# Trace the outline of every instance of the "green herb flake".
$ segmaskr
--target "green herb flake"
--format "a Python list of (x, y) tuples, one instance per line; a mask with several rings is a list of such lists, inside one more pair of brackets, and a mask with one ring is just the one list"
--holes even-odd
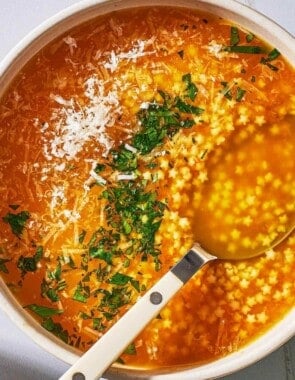
[(52, 333), (60, 339), (66, 343), (68, 343), (69, 339), (69, 335), (67, 331), (63, 329), (63, 328), (60, 323), (55, 323), (50, 317), (45, 319), (44, 319), (41, 324), (41, 326)]
[(264, 52), (263, 48), (259, 46), (247, 45), (236, 45), (232, 46), (228, 46), (224, 48), (224, 51), (231, 52), (231, 53), (250, 54), (261, 54)]
[(61, 268), (61, 264), (59, 261), (58, 264), (54, 271), (48, 271), (47, 274), (49, 279), (58, 281), (61, 280), (61, 275), (62, 271)]
[(124, 286), (125, 285), (131, 280), (131, 277), (124, 274), (118, 272), (111, 277), (109, 281), (111, 284), (120, 285)]
[(9, 224), (13, 233), (18, 237), (20, 238), (22, 234), (25, 227), (25, 225), (27, 221), (30, 217), (30, 213), (27, 211), (21, 211), (20, 213), (14, 214), (9, 212), (2, 218), (4, 222)]
[(34, 272), (37, 270), (37, 266), (38, 262), (42, 259), (43, 255), (43, 247), (39, 245), (36, 249), (35, 255), (31, 257), (24, 257), (22, 254), (19, 258), (17, 264), (17, 268), (20, 269), (23, 275), (27, 273), (28, 272)]
[(105, 168), (105, 165), (101, 164), (98, 163), (94, 169), (94, 172), (97, 174), (101, 173)]
[(198, 91), (198, 89), (196, 85), (192, 82), (191, 77), (191, 73), (190, 75), (189, 73), (182, 76), (182, 80), (186, 85), (186, 95), (190, 100), (194, 101), (197, 95)]
[(113, 167), (118, 170), (122, 172), (124, 172), (129, 171), (127, 172), (133, 171), (137, 169), (137, 158), (136, 153), (133, 152), (127, 149), (123, 146), (121, 146), (118, 151), (114, 151), (112, 152), (113, 156)]
[(22, 255), (21, 255), (18, 260), (17, 264), (17, 268), (21, 270), (23, 274), (24, 273), (31, 272), (35, 272), (37, 269), (37, 264), (35, 259), (33, 258), (35, 257), (25, 257)]
[(137, 351), (136, 350), (135, 344), (134, 343), (130, 343), (132, 344), (129, 344), (127, 348), (125, 349), (124, 354), (131, 355), (136, 355)]
[(12, 260), (8, 259), (4, 259), (0, 258), (0, 272), (2, 272), (8, 274), (9, 272), (6, 266), (6, 263)]
[(249, 43), (253, 41), (255, 37), (255, 35), (251, 33), (248, 33), (246, 36), (246, 41)]
[(230, 88), (227, 82), (221, 82), (222, 87), (223, 85), (223, 90), (222, 88), (221, 92), (224, 96), (226, 98), (229, 100), (233, 99), (232, 98), (232, 93)]
[(93, 318), (92, 321), (93, 325), (93, 329), (99, 331), (99, 332), (103, 332), (106, 328), (106, 327), (102, 322), (102, 318)]
[(59, 297), (58, 294), (55, 289), (51, 288), (50, 287), (46, 293), (46, 295), (52, 302), (56, 302), (59, 301)]
[(46, 318), (51, 317), (55, 315), (58, 315), (63, 313), (63, 310), (56, 309), (34, 304), (31, 304), (24, 307), (30, 310), (39, 316), (43, 318)]
[(276, 59), (280, 56), (280, 52), (275, 48), (268, 54), (267, 60), (270, 61), (272, 61)]
[(247, 91), (239, 87), (237, 88), (236, 101), (240, 102), (241, 100), (242, 102), (242, 98), (243, 99), (246, 92)]
[(74, 300), (82, 303), (86, 303), (88, 298), (89, 298), (90, 294), (90, 290), (88, 286), (82, 286), (82, 284), (80, 283), (75, 290), (74, 294), (72, 298)]
[(230, 45), (233, 46), (237, 45), (240, 42), (239, 31), (237, 27), (233, 27), (232, 25), (231, 29), (230, 38)]
[(103, 293), (103, 297), (100, 304), (99, 308), (100, 310), (105, 312), (106, 313), (111, 313), (111, 318), (113, 318), (116, 313), (117, 313), (119, 308), (127, 304), (129, 304), (131, 296), (131, 291), (126, 287), (115, 287), (110, 291), (102, 289), (100, 292)]
[(95, 246), (89, 248), (89, 254), (91, 258), (95, 258), (103, 260), (108, 264), (112, 265), (112, 258), (113, 256), (111, 252), (107, 252), (103, 247)]
[(260, 63), (265, 65), (269, 67), (272, 71), (277, 71), (279, 70), (278, 67), (270, 63), (272, 61), (276, 59), (280, 56), (280, 53), (275, 47), (268, 55), (265, 59), (265, 57), (261, 58), (261, 59)]
[(80, 245), (81, 244), (83, 243), (87, 232), (84, 230), (82, 230), (78, 237), (78, 241)]
[(179, 98), (177, 98), (175, 106), (179, 109), (179, 111), (190, 114), (199, 115), (201, 115), (204, 111), (205, 110), (201, 108), (187, 103), (182, 100)]

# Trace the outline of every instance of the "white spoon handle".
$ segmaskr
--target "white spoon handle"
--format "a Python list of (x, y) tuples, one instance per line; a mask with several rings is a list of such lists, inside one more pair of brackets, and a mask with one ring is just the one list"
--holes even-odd
[(59, 379), (62, 380), (97, 380), (105, 371), (122, 353), (125, 349), (137, 336), (149, 322), (153, 319), (184, 284), (205, 264), (209, 261), (216, 259), (216, 257), (209, 254), (198, 245), (196, 243), (189, 252), (168, 272), (127, 312), (124, 315), (109, 331), (105, 334)]

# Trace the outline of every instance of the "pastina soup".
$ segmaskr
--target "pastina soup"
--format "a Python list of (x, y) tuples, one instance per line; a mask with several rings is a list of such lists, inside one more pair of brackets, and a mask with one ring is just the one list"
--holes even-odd
[[(234, 257), (240, 256), (237, 246), (247, 250), (261, 243), (266, 249), (266, 254), (246, 261), (218, 261), (210, 264), (191, 280), (125, 351), (119, 361), (140, 368), (153, 368), (209, 362), (243, 347), (271, 327), (294, 307), (295, 266), (294, 261), (295, 237), (294, 233), (275, 249), (268, 249), (273, 239), (291, 223), (294, 212), (295, 179), (294, 156), (295, 72), (274, 46), (269, 46), (252, 33), (219, 17), (184, 8), (146, 7), (119, 11), (96, 18), (69, 31), (48, 44), (33, 57), (16, 77), (0, 100), (0, 162), (1, 194), (0, 273), (7, 285), (25, 309), (35, 317), (45, 329), (75, 348), (85, 351), (111, 327), (192, 245), (194, 241), (210, 240), (213, 235), (215, 247), (230, 251)], [(261, 230), (255, 230), (254, 221), (261, 217)], [(223, 171), (217, 170), (220, 160), (227, 163)], [(214, 195), (206, 191), (214, 180)], [(214, 220), (223, 220), (224, 224), (214, 224)]]

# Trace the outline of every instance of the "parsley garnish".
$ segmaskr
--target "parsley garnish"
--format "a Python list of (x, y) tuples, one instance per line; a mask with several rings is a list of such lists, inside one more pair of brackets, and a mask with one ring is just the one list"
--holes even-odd
[(114, 151), (112, 152), (113, 156), (113, 167), (118, 170), (123, 172), (136, 170), (137, 168), (137, 159), (136, 154), (127, 149), (123, 146), (121, 146), (118, 151)]
[[(162, 91), (158, 91), (163, 99), (163, 104), (151, 103), (147, 109), (143, 109), (139, 111), (138, 116), (141, 125), (141, 129), (134, 137), (131, 143), (139, 152), (144, 155), (151, 152), (156, 147), (162, 143), (166, 137), (172, 138), (181, 128), (191, 128), (195, 123), (194, 119), (190, 116), (195, 115), (201, 115), (205, 110), (185, 101), (179, 97), (172, 98), (170, 95)], [(190, 74), (186, 74), (182, 77), (182, 81), (186, 84), (186, 97), (190, 100), (194, 100), (197, 94), (197, 87), (192, 83)]]
[(113, 316), (117, 314), (119, 308), (129, 303), (130, 302), (131, 292), (128, 288), (129, 287), (115, 287), (110, 291), (109, 291), (105, 289), (100, 289), (99, 292), (103, 294), (103, 296), (101, 302), (99, 306), (100, 311), (101, 311), (108, 314), (104, 315), (107, 316), (111, 318), (113, 318)]
[(103, 318), (94, 318), (92, 319), (93, 325), (93, 329), (98, 331), (103, 332), (106, 328), (105, 324), (104, 326), (103, 323)]
[(187, 94), (186, 96), (193, 101), (194, 101), (197, 95), (198, 91), (198, 89), (196, 85), (192, 82), (191, 78), (191, 74), (186, 74), (182, 76), (182, 80), (186, 85), (186, 90)]
[(82, 230), (78, 237), (78, 240), (80, 244), (82, 244), (85, 238), (87, 232), (84, 230)]
[(2, 218), (4, 222), (9, 224), (13, 233), (18, 237), (20, 238), (22, 234), (25, 227), (25, 225), (27, 221), (30, 217), (30, 213), (27, 211), (21, 211), (20, 213), (14, 214), (9, 212)]
[(11, 260), (9, 259), (1, 259), (0, 257), (0, 272), (6, 273), (10, 273), (9, 272), (5, 264)]
[(140, 291), (139, 286), (139, 282), (131, 277), (127, 275), (117, 272), (110, 278), (109, 283), (116, 285), (123, 286), (128, 284), (129, 282), (138, 292)]
[(278, 71), (278, 67), (277, 67), (270, 63), (272, 61), (276, 59), (280, 56), (280, 53), (275, 47), (268, 55), (265, 59), (265, 57), (261, 58), (260, 64), (261, 63), (267, 66), (272, 70), (274, 71)]
[(240, 102), (243, 98), (246, 92), (247, 91), (239, 87), (237, 89), (236, 101)]
[[(107, 217), (110, 224), (114, 226), (124, 235), (129, 235), (132, 231), (140, 235), (140, 239), (133, 239), (132, 251), (140, 253), (145, 257), (149, 255), (153, 256), (156, 263), (159, 250), (155, 248), (155, 235), (160, 226), (164, 210), (167, 205), (157, 200), (157, 194), (154, 192), (146, 192), (144, 186), (139, 182), (135, 183), (131, 182), (121, 183), (115, 187), (111, 187), (101, 195), (110, 202), (106, 206)], [(108, 253), (113, 252), (113, 255), (117, 250), (116, 245), (120, 238), (120, 234), (116, 236), (116, 241), (109, 240), (115, 235), (103, 229), (97, 231), (99, 239), (99, 243), (92, 244), (93, 247), (90, 253), (90, 257), (95, 257), (98, 249), (104, 247), (104, 252)], [(107, 234), (111, 234), (108, 238)]]
[(63, 310), (56, 309), (34, 304), (31, 304), (24, 307), (32, 311), (39, 316), (43, 318), (51, 317), (55, 315), (58, 315), (63, 313)]
[(231, 27), (230, 44), (231, 46), (235, 46), (236, 45), (240, 42), (239, 31), (237, 27)]
[(89, 298), (90, 294), (90, 288), (87, 286), (83, 286), (80, 282), (77, 287), (72, 298), (74, 300), (79, 302), (86, 303), (88, 298)]
[(124, 352), (124, 354), (131, 355), (136, 355), (137, 351), (136, 353), (136, 348), (134, 343), (132, 343), (128, 345)]
[(263, 48), (259, 46), (247, 45), (235, 45), (233, 46), (228, 46), (224, 48), (224, 51), (235, 53), (248, 54), (261, 54), (264, 52)]
[(95, 170), (94, 168), (95, 173), (99, 174), (101, 172), (105, 169), (105, 165), (101, 164), (98, 163), (95, 168)]
[(21, 255), (18, 260), (17, 265), (18, 269), (20, 269), (23, 275), (27, 273), (28, 272), (35, 272), (37, 269), (37, 263), (42, 259), (43, 255), (43, 248), (42, 246), (38, 246), (35, 254), (33, 257), (25, 257)]
[(221, 84), (223, 87), (222, 91), (221, 92), (224, 96), (225, 97), (230, 100), (232, 99), (232, 93), (230, 87), (229, 87), (227, 82), (221, 82)]
[(255, 35), (251, 33), (248, 33), (246, 36), (246, 40), (248, 43), (252, 42), (255, 37)]
[(41, 324), (43, 328), (44, 328), (52, 333), (66, 343), (68, 343), (69, 337), (69, 335), (67, 331), (63, 329), (62, 325), (60, 323), (56, 323), (51, 319), (53, 318), (47, 318), (43, 320)]

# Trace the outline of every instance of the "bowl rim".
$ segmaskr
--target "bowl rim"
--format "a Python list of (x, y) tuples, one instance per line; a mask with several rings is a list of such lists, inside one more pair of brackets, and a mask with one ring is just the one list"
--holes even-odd
[[(30, 48), (34, 41), (49, 33), (51, 29), (73, 16), (77, 16), (82, 12), (93, 7), (105, 6), (110, 8), (107, 13), (117, 9), (128, 8), (133, 2), (133, 7), (150, 6), (154, 5), (163, 6), (168, 5), (180, 7), (194, 8), (207, 7), (217, 9), (229, 19), (234, 20), (228, 15), (235, 15), (247, 21), (249, 30), (257, 29), (266, 34), (266, 40), (271, 40), (273, 46), (283, 46), (282, 53), (289, 62), (295, 66), (295, 39), (291, 34), (270, 18), (251, 8), (234, 0), (208, 0), (178, 0), (176, 5), (173, 0), (83, 0), (62, 10), (41, 23), (17, 43), (0, 62), (0, 78), (4, 75), (12, 63), (16, 61), (21, 54)], [(156, 370), (139, 371), (135, 369), (118, 366), (110, 369), (107, 373), (114, 379), (124, 379), (138, 378), (154, 380), (178, 380), (180, 375), (183, 380), (192, 379), (196, 380), (216, 378), (230, 374), (254, 363), (278, 348), (295, 334), (295, 306), (283, 318), (260, 336), (237, 351), (210, 363), (191, 367), (185, 367), (173, 368), (173, 372), (162, 373)], [(0, 307), (13, 322), (34, 341), (37, 345), (64, 362), (72, 365), (79, 357), (78, 351), (61, 342), (51, 334), (46, 332), (33, 318), (25, 313), (8, 289), (0, 276)]]

